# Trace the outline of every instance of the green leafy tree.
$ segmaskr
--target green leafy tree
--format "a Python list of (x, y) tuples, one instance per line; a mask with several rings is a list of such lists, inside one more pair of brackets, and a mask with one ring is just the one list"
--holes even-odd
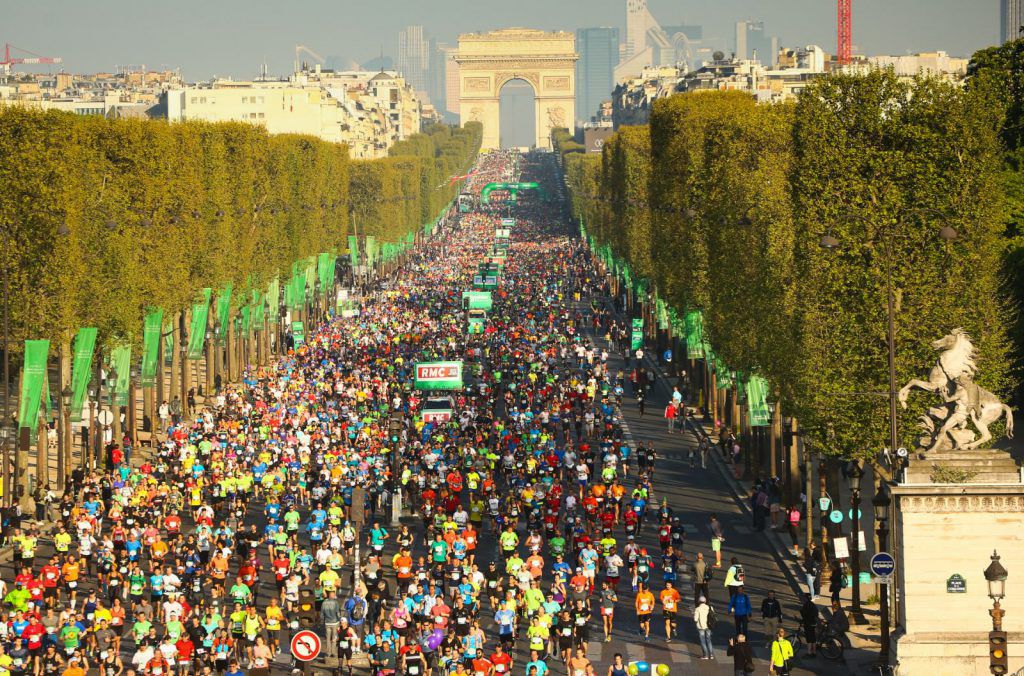
[[(801, 421), (810, 429), (818, 448), (843, 457), (873, 457), (887, 442), (887, 278), (891, 269), (896, 318), (897, 380), (902, 383), (925, 372), (936, 358), (929, 344), (955, 327), (964, 327), (980, 349), (979, 382), (998, 393), (1010, 385), (1003, 309), (998, 296), (1000, 216), (999, 146), (991, 110), (979, 96), (931, 78), (906, 83), (887, 70), (860, 76), (838, 74), (818, 79), (801, 94), (794, 118), (792, 184), (799, 331), (793, 353), (796, 375), (791, 398)], [(901, 443), (911, 445), (915, 436), (915, 421), (932, 399), (916, 396), (909, 411), (900, 414)], [(959, 240), (947, 245), (937, 234), (943, 224), (957, 228)], [(831, 252), (818, 246), (824, 234), (838, 239), (839, 248)]]

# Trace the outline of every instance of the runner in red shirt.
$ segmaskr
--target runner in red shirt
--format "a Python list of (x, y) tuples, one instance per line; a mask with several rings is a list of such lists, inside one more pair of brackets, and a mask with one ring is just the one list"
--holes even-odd
[(472, 666), (473, 676), (491, 676), (494, 666), (490, 660), (489, 660), (481, 654), (471, 661)]
[(33, 657), (38, 657), (42, 651), (42, 640), (46, 633), (46, 628), (40, 623), (36, 614), (32, 614), (29, 618), (29, 623), (22, 631), (21, 636), (27, 643), (27, 648)]
[(60, 568), (54, 564), (53, 559), (49, 563), (43, 566), (40, 572), (40, 579), (44, 588), (44, 596), (49, 599), (56, 597), (57, 593), (57, 589), (60, 579)]
[(182, 521), (179, 515), (175, 512), (173, 512), (164, 519), (164, 526), (167, 532), (167, 539), (173, 542), (177, 537), (179, 535)]
[(512, 666), (512, 657), (504, 651), (500, 644), (496, 646), (495, 651), (491, 656), (490, 661), (493, 665), (494, 669), (495, 676), (502, 676), (511, 672)]

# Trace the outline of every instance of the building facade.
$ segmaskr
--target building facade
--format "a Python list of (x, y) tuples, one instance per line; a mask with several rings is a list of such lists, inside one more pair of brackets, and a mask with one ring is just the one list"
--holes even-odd
[(610, 98), (615, 85), (614, 72), (619, 57), (619, 30), (614, 27), (598, 27), (577, 30), (576, 45), (580, 57), (577, 63), (576, 92), (576, 114), (578, 127), (589, 121), (596, 114), (602, 102)]
[(312, 135), (326, 141), (348, 144), (352, 157), (362, 159), (385, 156), (391, 145), (418, 132), (421, 126), (422, 104), (415, 92), (397, 72), (350, 71), (337, 73), (321, 70), (318, 65), (313, 71), (300, 71), (287, 80), (269, 80), (247, 81), (221, 80), (169, 90), (167, 94), (166, 115), (168, 120), (240, 121), (263, 126), (270, 134), (287, 133)]
[(1000, 0), (1000, 29), (1001, 43), (1005, 43), (1017, 39), (1021, 36), (1021, 27), (1024, 26), (1024, 0)]

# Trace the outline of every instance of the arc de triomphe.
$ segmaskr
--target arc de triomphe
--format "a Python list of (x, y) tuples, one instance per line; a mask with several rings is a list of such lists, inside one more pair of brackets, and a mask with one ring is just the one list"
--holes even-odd
[(575, 36), (568, 32), (548, 32), (532, 29), (512, 28), (486, 33), (461, 34), (455, 61), (459, 64), (460, 112), (461, 123), (477, 120), (483, 124), (482, 150), (500, 148), (500, 91), (505, 84), (514, 79), (524, 80), (532, 86), (535, 96), (536, 147), (550, 149), (550, 130), (556, 127), (567, 127), (573, 133), (575, 116), (575, 63), (578, 58), (575, 48)]

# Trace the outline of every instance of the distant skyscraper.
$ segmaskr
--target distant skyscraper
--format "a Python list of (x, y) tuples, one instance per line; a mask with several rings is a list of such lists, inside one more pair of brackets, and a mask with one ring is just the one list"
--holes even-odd
[(400, 32), (397, 68), (404, 76), (408, 84), (412, 86), (422, 96), (427, 96), (429, 92), (428, 79), (428, 72), (430, 61), (429, 42), (423, 37), (423, 26), (409, 26)]
[(1021, 36), (1020, 30), (1022, 25), (1024, 25), (1024, 0), (1000, 0), (1000, 18), (1001, 44), (1017, 39)]
[[(442, 113), (451, 110), (451, 105), (455, 106), (457, 113), (458, 101), (458, 64), (451, 58), (458, 49), (443, 42), (439, 42), (432, 37), (429, 41), (430, 47), (430, 61), (428, 71), (428, 80), (430, 88), (428, 92), (430, 100), (437, 110)], [(452, 91), (450, 82), (454, 85), (454, 91)]]
[(619, 59), (619, 29), (614, 27), (597, 27), (577, 30), (576, 47), (580, 57), (576, 65), (576, 106), (577, 126), (584, 122), (589, 122), (591, 117), (595, 115), (602, 101), (610, 98), (615, 85), (614, 70)]
[[(697, 26), (679, 26), (663, 28), (647, 8), (647, 0), (626, 0), (626, 28), (625, 41), (621, 47), (619, 62), (614, 71), (614, 78), (617, 83), (639, 76), (643, 68), (650, 66), (674, 66), (678, 64), (692, 65), (695, 56), (693, 46), (700, 41), (701, 28)], [(588, 114), (594, 111), (583, 111)]]
[(443, 60), (445, 100), (445, 110), (457, 117), (460, 113), (460, 98), (459, 65), (454, 59), (458, 50), (456, 46), (439, 46), (439, 55)]
[(750, 20), (736, 22), (735, 57), (740, 60), (757, 58), (764, 66), (772, 67), (778, 58), (772, 46), (777, 45), (777, 40), (767, 35), (764, 28), (764, 23)]

